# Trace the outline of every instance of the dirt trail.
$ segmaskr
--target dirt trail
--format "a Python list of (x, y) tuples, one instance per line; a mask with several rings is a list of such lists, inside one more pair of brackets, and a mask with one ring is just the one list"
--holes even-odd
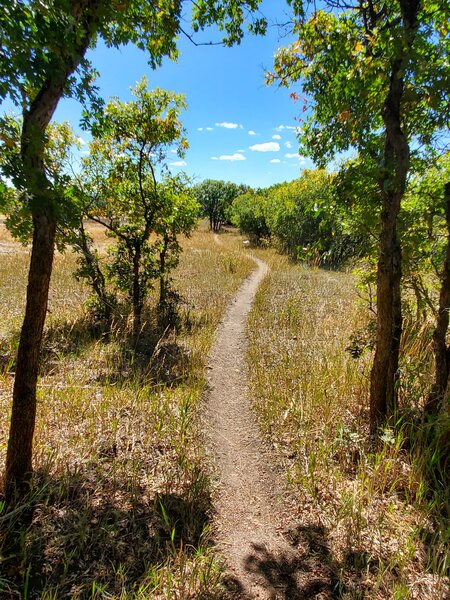
[(254, 258), (257, 268), (241, 287), (217, 332), (216, 342), (210, 355), (209, 378), (210, 389), (206, 414), (206, 431), (219, 482), (215, 500), (217, 541), (228, 567), (227, 584), (234, 597), (267, 599), (299, 597), (295, 574), (296, 553), (294, 547), (281, 535), (284, 524), (282, 496), (284, 492), (275, 472), (274, 462), (263, 443), (247, 394), (245, 367), (245, 324), (256, 292), (268, 269), (264, 262)]

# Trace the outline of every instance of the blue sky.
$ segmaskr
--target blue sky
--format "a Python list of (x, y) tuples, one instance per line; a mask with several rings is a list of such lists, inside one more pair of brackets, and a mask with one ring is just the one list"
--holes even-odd
[[(160, 87), (185, 94), (188, 106), (182, 117), (190, 147), (183, 162), (174, 154), (170, 167), (173, 172), (183, 170), (197, 181), (207, 178), (222, 179), (250, 185), (254, 187), (265, 187), (275, 183), (295, 179), (304, 168), (313, 166), (310, 161), (300, 156), (296, 134), (301, 107), (290, 98), (290, 90), (264, 84), (264, 70), (272, 68), (274, 51), (289, 41), (285, 38), (279, 39), (278, 27), (270, 27), (266, 37), (246, 36), (240, 45), (232, 48), (217, 46), (195, 46), (185, 38), (179, 39), (180, 56), (177, 64), (165, 59), (162, 66), (154, 71), (148, 66), (145, 53), (131, 46), (119, 49), (108, 49), (101, 45), (88, 55), (100, 75), (97, 83), (104, 98), (117, 96), (124, 100), (131, 99), (130, 89), (144, 75), (148, 76), (149, 87)], [(79, 130), (80, 106), (74, 101), (62, 101), (55, 115), (56, 120), (69, 120), (84, 139), (88, 136)], [(262, 4), (262, 12), (270, 18), (283, 19), (286, 4), (277, 0), (265, 0)], [(219, 39), (216, 33), (203, 33), (199, 39)]]
[[(217, 46), (195, 46), (185, 38), (179, 39), (180, 56), (177, 64), (166, 59), (158, 70), (150, 70), (144, 53), (131, 46), (118, 50), (99, 47), (89, 56), (100, 74), (98, 82), (103, 97), (117, 96), (124, 100), (131, 99), (130, 88), (145, 74), (148, 78), (150, 87), (160, 87), (185, 94), (188, 106), (182, 117), (190, 147), (183, 162), (174, 155), (170, 168), (174, 172), (182, 170), (198, 181), (207, 178), (222, 179), (250, 185), (254, 187), (265, 187), (275, 183), (296, 179), (303, 168), (313, 166), (309, 160), (300, 157), (295, 128), (300, 124), (296, 120), (302, 108), (292, 100), (288, 89), (264, 85), (264, 68), (272, 68), (274, 51), (288, 41), (280, 38), (278, 27), (270, 27), (265, 38), (247, 35), (238, 47), (228, 48)], [(262, 12), (270, 18), (277, 18), (282, 21), (286, 4), (277, 0), (268, 0), (262, 3)], [(68, 119), (75, 125), (79, 118), (79, 108), (74, 101), (60, 105), (56, 116), (58, 120)], [(199, 40), (219, 39), (216, 33), (207, 32), (200, 35)]]

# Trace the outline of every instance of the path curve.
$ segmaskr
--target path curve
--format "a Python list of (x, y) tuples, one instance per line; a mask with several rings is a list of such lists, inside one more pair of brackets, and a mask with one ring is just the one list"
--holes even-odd
[(281, 533), (284, 524), (282, 495), (283, 487), (279, 482), (275, 472), (274, 462), (263, 442), (248, 396), (246, 384), (245, 361), (246, 344), (245, 329), (247, 318), (258, 287), (268, 271), (267, 263), (252, 257), (258, 267), (240, 288), (217, 331), (216, 342), (210, 354), (208, 379), (210, 388), (208, 394), (205, 425), (207, 441), (216, 469), (218, 485), (215, 495), (215, 528), (218, 546), (227, 564), (226, 581), (235, 598), (248, 598), (271, 599), (287, 597), (280, 587), (284, 587), (280, 573), (274, 573), (272, 578), (267, 576), (267, 569), (280, 569), (294, 559), (292, 546), (284, 539)]

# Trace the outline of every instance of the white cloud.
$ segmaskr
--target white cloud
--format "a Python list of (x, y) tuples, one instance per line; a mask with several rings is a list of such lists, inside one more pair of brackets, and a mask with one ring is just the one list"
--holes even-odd
[(213, 131), (213, 127), (206, 127), (206, 131)]
[(174, 154), (177, 154), (177, 150), (175, 149), (171, 149), (170, 152)]
[(280, 125), (275, 128), (275, 130), (278, 132), (280, 132), (284, 130), (292, 130), (299, 129), (293, 126)]
[(183, 161), (175, 161), (170, 163), (169, 162), (170, 166), (179, 167), (183, 167), (187, 166), (187, 164), (186, 162), (182, 160)]
[(86, 145), (86, 141), (80, 136), (79, 135), (76, 139), (79, 145), (80, 144), (81, 146)]
[(238, 148), (237, 153), (243, 153), (246, 151), (243, 149), (239, 149)]
[(279, 159), (273, 159), (269, 161), (271, 162), (269, 163), (276, 164), (281, 163), (281, 160)]
[(255, 136), (256, 134), (257, 133), (253, 130), (249, 130), (248, 133), (248, 135)]
[(293, 158), (303, 158), (297, 153), (287, 153), (286, 152), (285, 157), (290, 159)]
[(250, 146), (250, 150), (254, 151), (265, 152), (277, 152), (280, 150), (280, 146), (278, 142), (265, 142), (267, 143), (257, 144)]
[(290, 141), (286, 141), (285, 144), (286, 148), (291, 149), (292, 147), (292, 143)]
[(272, 139), (276, 140), (280, 140), (282, 139), (280, 135), (278, 134), (276, 134), (272, 136)]
[(213, 157), (212, 155), (211, 160), (218, 160), (218, 157), (214, 156)]
[(239, 127), (242, 128), (242, 127), (243, 126), (236, 123), (226, 122), (222, 122), (220, 123), (216, 123), (214, 124), (218, 127), (222, 127), (228, 129), (235, 129)]
[(197, 130), (201, 132), (205, 129), (203, 127), (201, 127), (197, 128)]
[(240, 153), (235, 153), (232, 155), (221, 155), (219, 158), (219, 160), (226, 161), (239, 161), (246, 160), (245, 156), (244, 156)]

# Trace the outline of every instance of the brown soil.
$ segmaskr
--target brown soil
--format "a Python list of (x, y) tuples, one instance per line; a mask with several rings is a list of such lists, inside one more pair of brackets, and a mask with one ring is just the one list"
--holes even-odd
[(269, 599), (282, 598), (329, 597), (310, 595), (303, 585), (305, 570), (297, 569), (299, 557), (297, 545), (286, 530), (286, 511), (283, 500), (284, 490), (276, 471), (276, 461), (270, 454), (262, 439), (247, 393), (245, 367), (245, 329), (247, 317), (256, 292), (268, 269), (267, 265), (256, 258), (257, 269), (242, 285), (217, 332), (217, 339), (210, 355), (209, 370), (209, 390), (205, 428), (218, 480), (215, 496), (215, 527), (218, 546), (224, 558), (227, 569), (225, 581), (232, 597)]

